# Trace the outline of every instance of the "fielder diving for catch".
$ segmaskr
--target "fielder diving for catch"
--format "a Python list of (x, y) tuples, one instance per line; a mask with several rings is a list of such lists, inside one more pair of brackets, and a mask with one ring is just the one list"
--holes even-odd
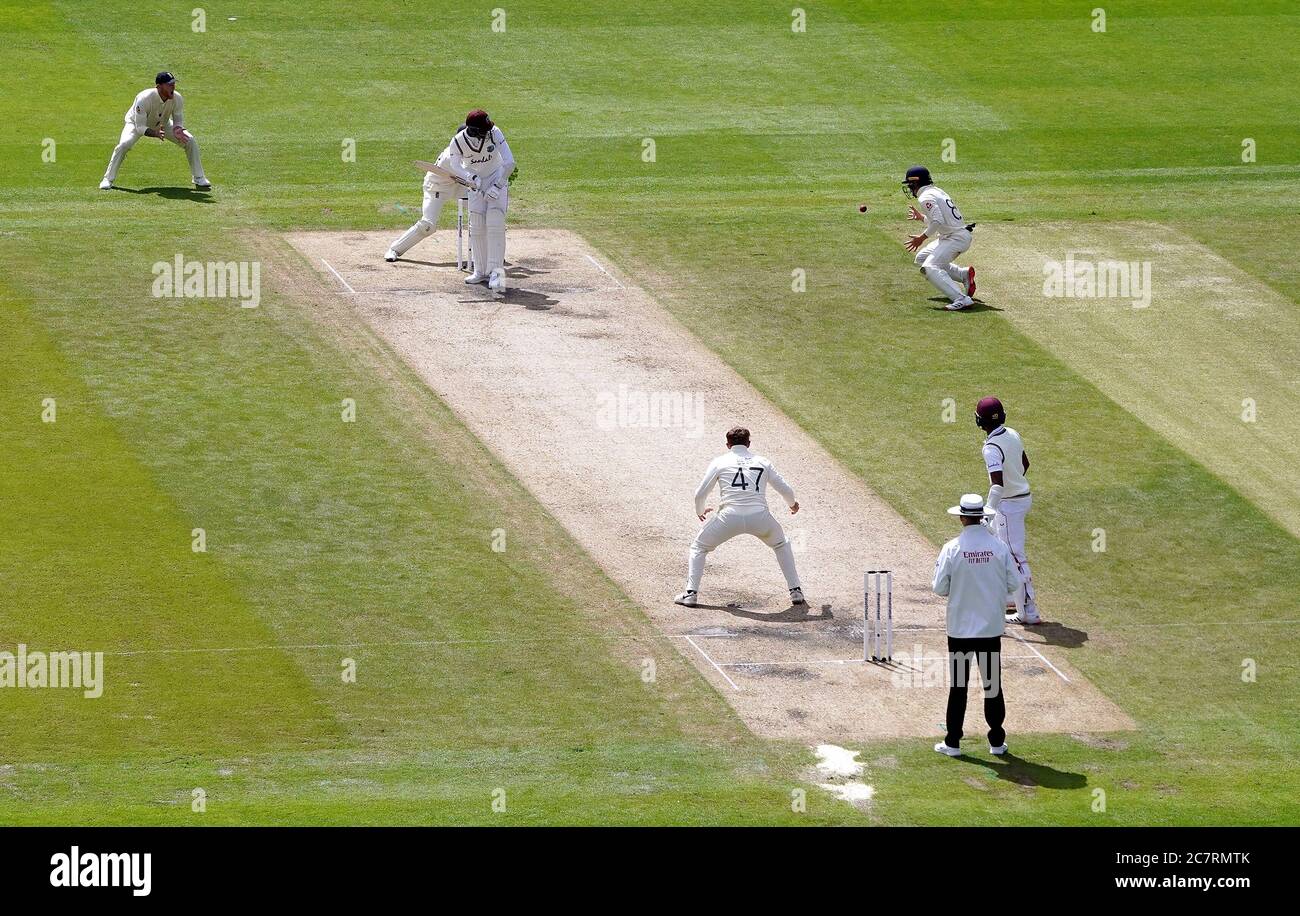
[(727, 431), (726, 438), (729, 451), (711, 462), (695, 493), (695, 511), (702, 523), (712, 510), (704, 508), (709, 492), (717, 484), (720, 506), (714, 518), (706, 522), (691, 544), (686, 590), (675, 598), (676, 604), (694, 608), (707, 554), (731, 538), (744, 534), (755, 536), (773, 549), (788, 586), (791, 604), (804, 605), (805, 601), (796, 569), (792, 547), (779, 523), (771, 514), (766, 499), (766, 488), (769, 482), (784, 499), (793, 515), (800, 507), (792, 489), (767, 459), (750, 451), (750, 432), (742, 426)]
[(502, 132), (480, 108), (468, 113), (464, 124), (427, 172), (424, 182), (424, 202), (421, 218), (402, 236), (394, 242), (385, 255), (386, 261), (395, 261), (417, 243), (434, 232), (444, 202), (465, 194), (468, 187), (470, 249), (473, 254), (473, 273), (464, 280), (468, 284), (486, 283), (496, 295), (504, 296), (506, 288), (505, 253), (505, 220), (509, 196), (508, 181), (515, 168), (515, 160)]
[(170, 72), (164, 71), (157, 74), (155, 88), (140, 91), (125, 114), (125, 123), (118, 143), (112, 153), (107, 169), (99, 186), (101, 190), (111, 189), (127, 153), (143, 135), (163, 141), (170, 140), (185, 149), (195, 187), (200, 190), (210, 190), (211, 184), (204, 174), (197, 140), (183, 128), (183, 98), (175, 88), (175, 78)]
[(960, 212), (947, 194), (933, 184), (929, 171), (925, 167), (915, 166), (907, 170), (903, 185), (904, 192), (917, 200), (923, 210), (910, 205), (908, 219), (925, 222), (923, 233), (909, 237), (906, 248), (916, 252), (915, 262), (927, 280), (950, 300), (947, 310), (959, 311), (975, 303), (972, 297), (976, 290), (974, 267), (960, 267), (952, 261), (971, 246), (974, 223), (966, 224)]

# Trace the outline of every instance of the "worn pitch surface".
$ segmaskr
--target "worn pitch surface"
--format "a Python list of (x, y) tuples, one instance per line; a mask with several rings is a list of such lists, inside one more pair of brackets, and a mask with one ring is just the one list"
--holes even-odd
[[(690, 657), (758, 735), (814, 741), (939, 734), (944, 711), (943, 604), (927, 590), (936, 547), (674, 320), (666, 311), (572, 232), (513, 230), (509, 237), (511, 289), (505, 301), (495, 301), (485, 287), (467, 287), (454, 266), (454, 234), (443, 230), (393, 265), (381, 260), (392, 232), (317, 232), (292, 234), (288, 240), (354, 304), (357, 314), (416, 371), (661, 628), (667, 642)], [(804, 510), (792, 517), (773, 495), (773, 508), (792, 540), (810, 607), (804, 612), (788, 605), (783, 581), (770, 550), (751, 538), (733, 540), (710, 556), (699, 608), (689, 611), (671, 603), (683, 584), (687, 547), (697, 527), (690, 496), (707, 462), (724, 449), (722, 432), (740, 422), (752, 428), (755, 450), (770, 457), (794, 486)], [(1009, 632), (1003, 645), (1010, 732), (1131, 729), (1133, 722), (1068, 663), (1069, 651), (1087, 651), (1087, 634), (1056, 624)], [(893, 570), (894, 666), (862, 661), (863, 570), (878, 566)], [(966, 730), (973, 740), (984, 732), (978, 688), (972, 688)], [(958, 496), (940, 488), (933, 495), (939, 513)], [(485, 545), (494, 520), (483, 519)]]

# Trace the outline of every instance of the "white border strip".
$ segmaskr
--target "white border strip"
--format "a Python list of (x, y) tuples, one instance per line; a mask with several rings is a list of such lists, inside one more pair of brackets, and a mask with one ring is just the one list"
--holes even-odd
[(321, 261), (327, 268), (349, 293), (355, 295), (356, 292), (330, 263), (322, 257)]
[(1036, 648), (1022, 637), (1019, 633), (1014, 630), (1009, 630), (1014, 637), (1023, 645), (1029, 649), (1066, 683), (1071, 683), (1069, 678), (1065, 675), (1053, 664)]
[(734, 682), (730, 676), (693, 640), (690, 635), (683, 636), (689, 644), (694, 647), (731, 686), (734, 690), (742, 691), (742, 688)]
[(584, 257), (594, 265), (599, 270), (613, 281), (619, 289), (625, 289), (624, 285), (589, 254), (584, 253)]

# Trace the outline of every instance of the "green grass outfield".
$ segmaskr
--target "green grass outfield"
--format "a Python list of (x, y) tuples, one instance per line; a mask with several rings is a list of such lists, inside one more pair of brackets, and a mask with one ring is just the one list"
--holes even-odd
[[(0, 36), (9, 66), (0, 109), (8, 128), (0, 145), (0, 444), (0, 644), (106, 651), (106, 695), (92, 702), (61, 691), (0, 691), (0, 823), (1295, 823), (1299, 821), (1300, 545), (1263, 498), (1250, 500), (1098, 390), (1096, 381), (998, 311), (943, 314), (902, 250), (901, 169), (923, 160), (975, 221), (1158, 222), (1212, 250), (1286, 302), (1290, 319), (1256, 341), (1259, 360), (1292, 350), (1297, 333), (1300, 143), (1294, 97), (1300, 21), (1291, 2), (1108, 3), (1106, 33), (1093, 33), (1087, 3), (805, 3), (807, 32), (792, 33), (789, 3), (468, 3), (434, 20), (420, 3), (248, 2), (207, 10), (206, 33), (191, 31), (191, 3), (0, 3)], [(1012, 739), (1024, 765), (940, 760), (923, 740), (874, 744), (863, 755), (878, 796), (870, 817), (811, 789), (806, 814), (790, 810), (808, 749), (753, 739), (714, 691), (411, 375), (354, 331), (328, 332), (294, 288), (296, 266), (273, 233), (299, 228), (404, 228), (420, 198), (410, 160), (435, 154), (470, 106), (490, 109), (520, 159), (512, 222), (579, 230), (937, 543), (951, 534), (942, 507), (983, 482), (969, 406), (988, 390), (1003, 396), (1035, 459), (1032, 556), (1045, 614), (1081, 633), (1070, 660), (1138, 721), (1139, 731), (1088, 741), (1066, 735)], [(145, 194), (95, 190), (130, 99), (163, 66), (175, 71), (216, 193), (190, 196), (181, 152), (143, 139), (128, 157), (118, 184)], [(205, 260), (264, 259), (262, 307), (150, 297), (151, 264), (178, 254)], [(1188, 372), (1213, 361), (1214, 343), (1187, 337)], [(989, 304), (1011, 310), (991, 276), (980, 287)], [(1263, 443), (1300, 453), (1278, 425)], [(357, 400), (357, 423), (340, 422), (341, 399)], [(959, 404), (957, 424), (940, 422), (944, 397)], [(793, 269), (807, 270), (808, 292), (790, 292)], [(57, 399), (57, 423), (40, 422), (45, 397)], [(943, 139), (956, 140), (957, 163), (939, 162)], [(190, 551), (195, 527), (207, 531), (208, 553)], [(1258, 162), (1241, 163), (1242, 139), (1256, 141)], [(357, 661), (356, 684), (341, 681), (343, 658)], [(1095, 527), (1107, 529), (1107, 552), (1090, 549)], [(506, 32), (489, 30), (496, 6), (506, 8)], [(191, 811), (193, 789), (207, 792), (206, 813)], [(344, 139), (356, 140), (357, 162), (341, 161)], [(643, 138), (655, 139), (656, 162), (641, 160)], [(1261, 409), (1261, 424), (1296, 421)]]

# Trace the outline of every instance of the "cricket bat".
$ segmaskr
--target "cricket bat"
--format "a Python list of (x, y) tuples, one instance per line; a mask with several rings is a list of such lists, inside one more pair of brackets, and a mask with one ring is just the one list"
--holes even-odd
[(473, 185), (468, 181), (462, 178), (449, 170), (430, 162), (416, 159), (413, 163), (414, 166), (424, 171), (447, 178), (462, 186), (473, 189)]

